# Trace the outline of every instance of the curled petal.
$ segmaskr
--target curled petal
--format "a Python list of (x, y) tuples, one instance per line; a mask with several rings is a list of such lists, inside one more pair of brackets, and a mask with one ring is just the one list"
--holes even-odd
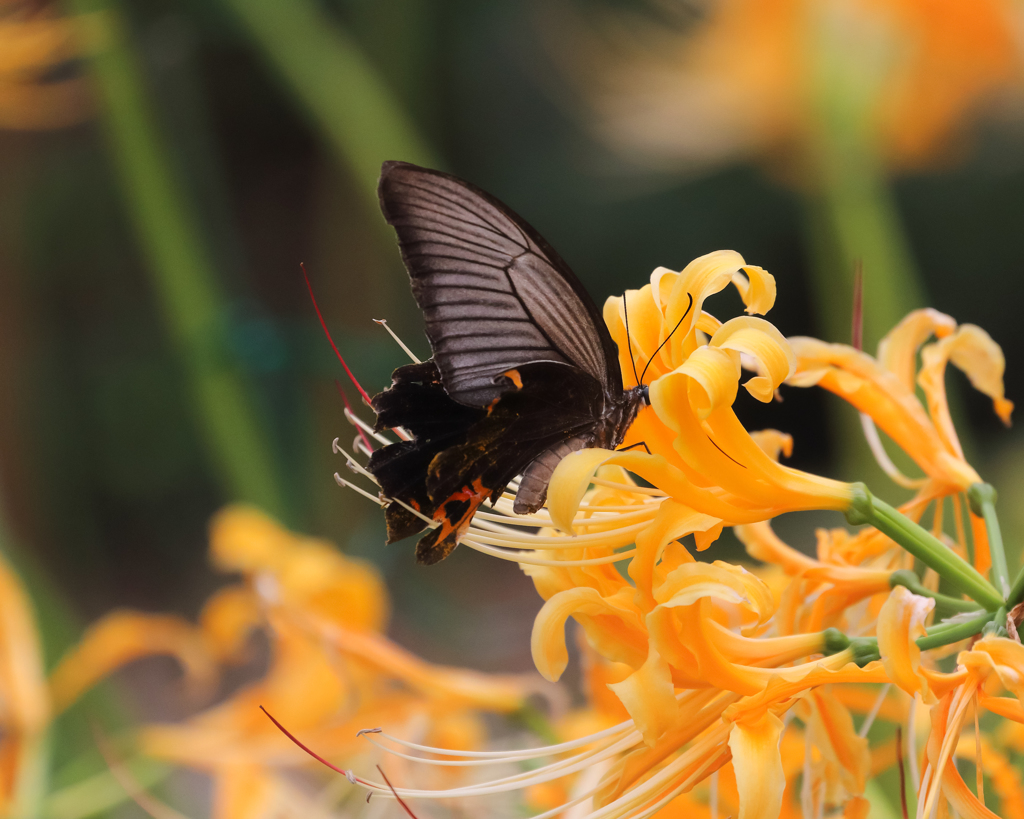
[(763, 711), (758, 714), (750, 715), (732, 725), (728, 743), (731, 751), (739, 797), (739, 819), (777, 819), (780, 813), (786, 782), (779, 745), (784, 723), (770, 711)]
[(774, 614), (775, 604), (769, 587), (755, 575), (741, 567), (721, 561), (716, 561), (712, 564), (695, 562), (683, 564), (668, 574), (656, 593), (656, 598), (660, 604), (668, 608), (689, 606), (706, 597), (713, 597), (729, 603), (739, 604), (754, 614), (759, 625), (767, 621)]
[(774, 305), (776, 297), (776, 283), (774, 277), (759, 266), (747, 265), (732, 275), (732, 281), (745, 305), (745, 313), (764, 315), (771, 310)]
[(698, 418), (705, 419), (715, 408), (733, 405), (736, 398), (739, 378), (741, 373), (738, 356), (731, 355), (724, 349), (713, 347), (700, 347), (691, 354), (684, 364), (674, 370), (675, 375), (688, 376), (690, 380), (687, 386), (689, 402)]
[(922, 367), (918, 375), (918, 382), (925, 394), (932, 420), (949, 451), (962, 458), (963, 454), (949, 413), (945, 385), (945, 368), (948, 360), (965, 373), (974, 387), (992, 399), (996, 414), (1009, 426), (1013, 403), (1004, 398), (1003, 374), (1005, 369), (1005, 360), (1001, 349), (984, 330), (974, 325), (963, 325), (952, 335), (922, 348)]
[(612, 660), (638, 666), (646, 655), (648, 639), (639, 614), (627, 605), (616, 605), (590, 588), (578, 588), (559, 592), (547, 600), (536, 616), (531, 639), (531, 649), (535, 665), (542, 676), (553, 682), (559, 679), (568, 662), (564, 631), (566, 620), (572, 615), (581, 620), (586, 616), (596, 627), (588, 630), (588, 637), (601, 639), (604, 643), (598, 650), (604, 656)]
[(623, 681), (607, 685), (619, 698), (643, 737), (645, 744), (652, 746), (669, 730), (677, 725), (681, 713), (676, 697), (669, 666), (652, 645), (649, 649), (647, 659), (641, 667)]
[(1024, 645), (1008, 638), (986, 637), (976, 642), (971, 651), (961, 653), (958, 659), (961, 664), (969, 668), (976, 667), (984, 667), (995, 671), (1002, 685), (1016, 696), (1020, 702), (1024, 705)]
[(90, 627), (80, 643), (65, 656), (52, 674), (50, 684), (54, 710), (58, 712), (65, 709), (94, 684), (121, 666), (146, 656), (167, 655), (175, 657), (182, 665), (189, 680), (203, 689), (208, 688), (215, 680), (216, 670), (200, 632), (180, 617), (153, 615), (129, 611), (116, 611), (105, 616)]
[(880, 610), (877, 629), (879, 649), (885, 669), (891, 680), (911, 695), (920, 694), (925, 704), (933, 704), (937, 701), (922, 670), (920, 663), (920, 649), (914, 640), (926, 634), (925, 621), (935, 604), (935, 600), (915, 595), (902, 586), (896, 586)]
[(956, 321), (951, 317), (931, 308), (914, 310), (898, 323), (878, 344), (877, 359), (881, 366), (896, 376), (909, 393), (915, 391), (918, 350), (933, 335), (940, 339), (949, 335), (956, 330)]
[(769, 322), (762, 319), (750, 317), (741, 317), (725, 322), (710, 340), (710, 346), (733, 350), (752, 356), (758, 364), (759, 375), (747, 381), (744, 387), (758, 400), (766, 403), (772, 400), (776, 389), (796, 371), (796, 358), (789, 344), (779, 331)]
[(779, 461), (781, 457), (791, 458), (793, 447), (793, 436), (774, 429), (751, 431), (750, 435), (758, 447), (773, 460)]
[(653, 524), (636, 536), (637, 551), (629, 565), (628, 572), (636, 584), (640, 605), (650, 610), (654, 604), (655, 569), (668, 544), (687, 534), (707, 531), (721, 525), (721, 520), (699, 512), (669, 498), (661, 504)]

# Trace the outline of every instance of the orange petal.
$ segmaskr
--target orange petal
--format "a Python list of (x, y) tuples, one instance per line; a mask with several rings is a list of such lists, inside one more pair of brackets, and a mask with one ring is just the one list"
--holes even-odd
[(28, 596), (20, 580), (6, 560), (0, 554), (0, 730), (30, 733), (41, 731), (50, 720), (50, 707), (43, 666), (42, 649), (34, 613)]
[(732, 350), (752, 356), (757, 363), (759, 375), (747, 381), (745, 387), (751, 395), (761, 402), (767, 403), (773, 400), (776, 389), (796, 370), (796, 358), (789, 344), (778, 330), (770, 323), (762, 319), (750, 317), (741, 317), (726, 321), (710, 340), (709, 346)]
[(646, 745), (653, 747), (666, 732), (677, 725), (681, 715), (679, 704), (676, 699), (670, 670), (668, 665), (652, 645), (643, 665), (623, 681), (608, 686), (619, 698), (640, 732)]
[(602, 642), (600, 646), (595, 645), (601, 655), (608, 659), (638, 667), (647, 655), (647, 635), (638, 611), (621, 597), (618, 601), (603, 598), (592, 588), (576, 588), (560, 592), (550, 598), (537, 614), (532, 632), (531, 647), (534, 663), (541, 675), (550, 681), (558, 681), (569, 660), (564, 635), (565, 622), (571, 616), (584, 615), (594, 626), (587, 632), (593, 646), (595, 640)]
[(739, 795), (739, 819), (777, 819), (780, 813), (786, 782), (779, 747), (780, 739), (784, 725), (780, 719), (770, 712), (765, 711), (735, 723), (730, 731), (729, 742)]
[(879, 614), (877, 630), (879, 649), (885, 669), (891, 680), (911, 695), (919, 694), (926, 704), (934, 704), (937, 700), (930, 688), (927, 677), (921, 673), (920, 649), (914, 640), (926, 634), (925, 622), (936, 602), (931, 599), (915, 595), (902, 586), (897, 586), (890, 594)]
[(89, 627), (80, 643), (65, 656), (51, 675), (50, 686), (54, 711), (60, 712), (69, 706), (83, 693), (104, 677), (123, 665), (143, 657), (158, 655), (171, 655), (181, 663), (190, 682), (201, 690), (210, 687), (216, 678), (216, 670), (200, 632), (181, 618), (174, 616), (154, 615), (128, 611), (115, 611), (105, 616)]
[(1001, 349), (984, 330), (974, 325), (961, 325), (956, 333), (922, 348), (922, 366), (917, 380), (925, 394), (931, 417), (940, 436), (951, 453), (962, 459), (963, 455), (949, 412), (945, 386), (945, 370), (947, 362), (951, 362), (966, 374), (975, 388), (992, 398), (996, 414), (1009, 426), (1013, 403), (1004, 398), (1003, 377), (1005, 362)]
[(931, 308), (926, 308), (912, 311), (878, 343), (877, 358), (880, 365), (897, 377), (908, 392), (913, 393), (916, 387), (917, 358), (919, 349), (933, 335), (942, 339), (956, 330), (956, 321), (951, 317)]
[(208, 645), (218, 659), (223, 662), (237, 661), (250, 633), (264, 622), (258, 600), (251, 590), (244, 586), (231, 586), (219, 590), (208, 599), (200, 614), (199, 624)]

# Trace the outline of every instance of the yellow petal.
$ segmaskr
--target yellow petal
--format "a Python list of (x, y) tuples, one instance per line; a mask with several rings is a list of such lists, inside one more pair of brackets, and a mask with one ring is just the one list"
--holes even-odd
[(40, 731), (50, 720), (50, 706), (43, 667), (42, 652), (36, 621), (29, 598), (18, 577), (4, 558), (0, 554), (0, 732), (7, 730), (31, 734)]
[(648, 610), (654, 606), (654, 576), (655, 568), (668, 544), (687, 534), (707, 531), (722, 523), (719, 519), (698, 512), (670, 498), (662, 503), (652, 525), (636, 536), (637, 551), (629, 565), (628, 572), (636, 585), (638, 596), (638, 604)]
[(1013, 403), (1004, 398), (1003, 375), (1006, 363), (1001, 349), (984, 330), (974, 325), (961, 325), (956, 333), (922, 348), (922, 366), (917, 380), (925, 394), (930, 414), (937, 430), (950, 452), (961, 458), (963, 454), (949, 413), (945, 385), (945, 370), (947, 361), (951, 362), (967, 375), (973, 386), (993, 400), (995, 411), (1004, 423), (1009, 426)]
[(752, 265), (745, 265), (741, 270), (733, 274), (732, 281), (745, 305), (745, 311), (749, 314), (757, 314), (764, 315), (771, 310), (774, 305), (776, 297), (776, 283), (774, 277), (761, 267)]
[(731, 750), (740, 802), (739, 819), (779, 819), (786, 782), (779, 746), (781, 734), (784, 726), (781, 720), (771, 712), (766, 711), (734, 723), (730, 732), (728, 744)]
[(901, 586), (897, 586), (890, 594), (879, 613), (877, 629), (879, 649), (885, 669), (891, 680), (909, 694), (919, 694), (926, 704), (933, 704), (937, 701), (929, 685), (927, 677), (921, 673), (920, 649), (914, 640), (926, 634), (925, 622), (935, 603), (933, 599), (918, 596)]
[(751, 431), (750, 435), (759, 448), (775, 461), (779, 461), (781, 456), (788, 458), (792, 456), (793, 446), (793, 436), (774, 429), (766, 429), (757, 431)]
[(715, 408), (733, 405), (736, 398), (741, 371), (738, 356), (730, 355), (725, 349), (704, 346), (694, 351), (683, 364), (674, 371), (672, 377), (686, 376), (689, 380), (686, 386), (689, 403), (698, 418), (705, 419)]
[(519, 676), (485, 674), (466, 669), (436, 665), (428, 663), (382, 636), (357, 630), (342, 629), (329, 622), (323, 630), (324, 640), (343, 654), (366, 662), (383, 675), (403, 681), (407, 686), (427, 696), (442, 699), (446, 702), (485, 708), (501, 712), (516, 710), (521, 707), (531, 688), (528, 678)]
[[(647, 636), (638, 612), (628, 606), (618, 605), (602, 597), (592, 588), (577, 588), (560, 592), (549, 599), (537, 614), (531, 637), (531, 649), (535, 665), (543, 677), (553, 682), (559, 679), (569, 661), (564, 634), (565, 622), (570, 616), (585, 615), (595, 626), (594, 632), (588, 631), (588, 636), (603, 638), (605, 645), (598, 649), (601, 655), (616, 662), (625, 662), (636, 667), (642, 663), (647, 653)], [(600, 627), (600, 634), (595, 630)]]
[(217, 819), (251, 819), (255, 817), (269, 816), (282, 807), (278, 801), (279, 791), (277, 780), (271, 769), (258, 765), (242, 763), (236, 763), (219, 766), (214, 776), (213, 806), (211, 815)]
[(171, 655), (181, 663), (190, 682), (201, 690), (209, 688), (215, 680), (216, 670), (200, 632), (180, 617), (124, 611), (115, 611), (100, 619), (87, 630), (81, 642), (67, 653), (51, 675), (50, 686), (55, 713), (64, 710), (94, 684), (124, 664), (146, 656)]
[(770, 323), (762, 319), (750, 317), (741, 317), (725, 322), (710, 340), (710, 346), (733, 350), (750, 355), (758, 362), (759, 375), (747, 381), (744, 386), (757, 400), (767, 403), (773, 399), (776, 389), (796, 370), (796, 358), (789, 344), (778, 330)]
[(210, 648), (216, 657), (223, 662), (238, 660), (251, 632), (262, 624), (263, 618), (257, 596), (246, 586), (232, 586), (220, 590), (210, 597), (202, 609), (199, 619), (200, 628)]
[(680, 709), (676, 697), (669, 666), (651, 645), (647, 658), (642, 666), (623, 681), (607, 685), (620, 699), (648, 746), (653, 746), (667, 731), (676, 726), (680, 717)]
[(960, 653), (959, 662), (969, 668), (980, 662), (995, 671), (1001, 683), (1024, 704), (1024, 646), (1009, 638), (987, 637), (976, 642), (971, 651)]
[(894, 374), (907, 391), (913, 393), (916, 385), (917, 357), (919, 349), (933, 335), (942, 339), (956, 330), (956, 321), (951, 317), (931, 308), (912, 311), (878, 343), (877, 360), (882, 367)]
[(843, 787), (850, 794), (859, 795), (863, 793), (867, 778), (870, 772), (871, 760), (867, 739), (859, 736), (855, 730), (850, 712), (841, 704), (828, 687), (815, 688), (808, 697), (812, 707), (812, 715), (809, 727), (812, 732), (814, 743), (826, 759), (834, 764), (839, 771)]

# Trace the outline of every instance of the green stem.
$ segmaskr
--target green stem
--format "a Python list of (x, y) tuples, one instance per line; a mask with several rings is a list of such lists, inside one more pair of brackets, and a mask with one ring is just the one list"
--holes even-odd
[(81, 15), (83, 39), (96, 45), (90, 61), (112, 159), (119, 176), (128, 215), (132, 219), (167, 330), (183, 362), (198, 423), (215, 470), (228, 496), (257, 504), (273, 515), (285, 516), (285, 493), (279, 480), (269, 436), (255, 410), (255, 403), (236, 367), (230, 366), (220, 337), (227, 308), (216, 278), (214, 262), (162, 139), (137, 59), (114, 0), (67, 0), (70, 7)]
[(980, 633), (986, 624), (993, 620), (994, 615), (989, 611), (963, 623), (939, 624), (928, 628), (926, 636), (917, 639), (916, 643), (921, 650), (927, 650), (957, 642), (974, 636)]
[(916, 574), (909, 570), (899, 570), (890, 575), (890, 587), (903, 586), (916, 595), (930, 598), (936, 600), (936, 611), (941, 612), (953, 612), (960, 613), (977, 611), (978, 606), (977, 602), (964, 600), (932, 591), (924, 586)]
[(947, 582), (992, 612), (1004, 604), (1004, 600), (979, 572), (925, 529), (907, 518), (885, 502), (873, 497), (863, 484), (855, 484), (853, 501), (847, 513), (847, 519), (853, 525), (868, 523), (889, 537), (921, 561), (932, 568)]
[(968, 491), (968, 498), (972, 511), (984, 520), (988, 538), (991, 563), (990, 577), (995, 587), (1008, 596), (1010, 595), (1009, 574), (999, 522), (995, 512), (995, 505), (997, 498), (996, 490), (990, 484), (980, 483), (971, 485)]
[[(969, 620), (958, 623), (944, 623), (926, 628), (926, 635), (914, 641), (920, 650), (927, 650), (962, 641), (981, 633), (989, 623), (998, 618), (1000, 613), (987, 612)], [(851, 638), (836, 629), (827, 629), (824, 653), (831, 655), (852, 647), (854, 650), (855, 662), (861, 666), (881, 658), (877, 637), (861, 637)]]
[(1015, 578), (1007, 599), (1008, 601), (1007, 605), (1011, 609), (1022, 602), (1024, 602), (1024, 567), (1022, 567)]

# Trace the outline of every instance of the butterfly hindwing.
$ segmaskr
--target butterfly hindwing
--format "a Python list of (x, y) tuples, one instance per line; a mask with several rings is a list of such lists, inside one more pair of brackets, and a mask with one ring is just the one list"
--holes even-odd
[(416, 298), (424, 314), (426, 330), (445, 389), (457, 402), (484, 408), (500, 396), (503, 388), (494, 381), (501, 373), (533, 361), (553, 361), (571, 365), (595, 379), (602, 387), (621, 390), (615, 346), (594, 303), (567, 265), (536, 231), (499, 201), (456, 177), (405, 163), (389, 162), (382, 169), (379, 191), (382, 210), (388, 222), (395, 227)]
[(373, 400), (383, 422), (393, 426), (409, 426), (418, 431), (412, 440), (395, 443), (373, 453), (368, 467), (379, 481), (383, 495), (403, 501), (389, 505), (386, 515), (389, 543), (411, 535), (426, 527), (423, 519), (408, 511), (407, 505), (438, 524), (417, 545), (417, 560), (422, 563), (435, 563), (448, 555), (465, 532), (480, 503), (488, 499), (497, 500), (513, 477), (525, 471), (539, 455), (569, 438), (592, 440), (603, 397), (594, 379), (566, 365), (548, 362), (529, 363), (515, 372), (515, 381), (507, 380), (503, 397), (487, 412), (460, 406), (445, 395), (431, 361), (420, 365), (408, 365), (396, 371), (393, 386)]

